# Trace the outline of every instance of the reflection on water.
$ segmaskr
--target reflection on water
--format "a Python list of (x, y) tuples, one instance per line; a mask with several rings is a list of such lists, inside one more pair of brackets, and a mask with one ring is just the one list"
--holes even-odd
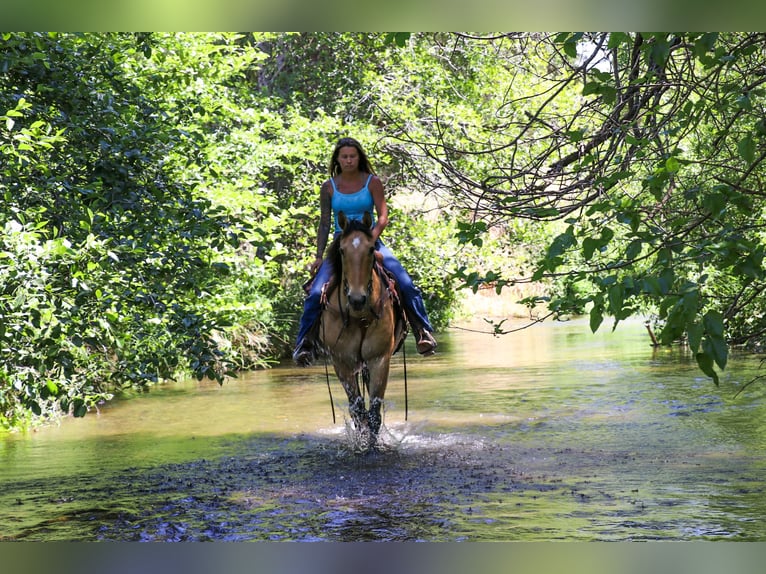
[(652, 349), (642, 324), (636, 323), (592, 335), (583, 321), (538, 325), (500, 338), (457, 329), (441, 335), (438, 355), (422, 360), (408, 347), (408, 421), (404, 417), (403, 361), (396, 357), (386, 398), (384, 450), (367, 456), (353, 454), (346, 431), (344, 395), (336, 381), (331, 381), (338, 422), (333, 424), (323, 365), (301, 370), (288, 365), (247, 375), (224, 384), (188, 382), (175, 384), (103, 407), (102, 412), (33, 433), (0, 440), (0, 539), (51, 540), (529, 540), (766, 539), (764, 480), (766, 437), (763, 385), (753, 385), (734, 400), (737, 390), (759, 372), (756, 358), (733, 357), (718, 389), (703, 377), (682, 350)]

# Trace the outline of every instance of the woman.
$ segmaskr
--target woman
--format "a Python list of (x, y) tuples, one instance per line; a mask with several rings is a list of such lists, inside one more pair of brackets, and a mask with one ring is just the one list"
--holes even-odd
[(428, 319), (421, 293), (392, 252), (381, 242), (380, 237), (388, 222), (388, 210), (382, 183), (374, 174), (367, 156), (359, 142), (352, 138), (341, 138), (336, 145), (330, 161), (330, 178), (323, 183), (320, 192), (320, 202), (321, 216), (318, 230), (316, 258), (309, 268), (312, 274), (316, 273), (305, 302), (293, 358), (298, 365), (305, 366), (312, 364), (315, 358), (315, 336), (311, 332), (321, 313), (320, 299), (322, 286), (330, 279), (332, 268), (323, 258), (332, 224), (336, 235), (341, 231), (338, 222), (338, 212), (343, 211), (349, 219), (361, 219), (366, 210), (371, 214), (375, 211), (371, 232), (378, 251), (383, 255), (383, 266), (395, 276), (408, 320), (415, 334), (418, 352), (425, 356), (432, 355), (437, 344), (432, 334), (433, 330)]

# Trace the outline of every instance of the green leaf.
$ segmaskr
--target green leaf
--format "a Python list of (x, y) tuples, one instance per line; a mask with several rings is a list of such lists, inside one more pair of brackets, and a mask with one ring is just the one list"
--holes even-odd
[(620, 32), (614, 32), (609, 34), (609, 38), (607, 46), (608, 49), (613, 49), (618, 47), (624, 43), (630, 43), (632, 40), (628, 34)]
[(547, 259), (552, 259), (562, 254), (577, 243), (574, 235), (574, 231), (572, 225), (566, 231), (555, 238), (549, 247), (547, 255)]
[(546, 270), (547, 272), (547, 267), (544, 265), (540, 265), (542, 266), (537, 267), (534, 272), (531, 278), (532, 282), (539, 281), (544, 277)]
[(717, 217), (726, 209), (728, 201), (725, 194), (717, 192), (705, 194), (702, 199), (702, 205), (712, 216)]
[(411, 36), (411, 32), (398, 32), (394, 33), (388, 33), (385, 38), (385, 43), (390, 44), (395, 43), (399, 47), (404, 47)]
[(611, 104), (615, 102), (617, 93), (616, 89), (613, 86), (596, 81), (586, 82), (583, 88), (582, 93), (583, 96), (592, 95), (592, 94), (601, 96), (605, 104)]
[(643, 279), (642, 284), (642, 291), (648, 294), (656, 296), (661, 294), (662, 290), (658, 278), (654, 276), (648, 276)]
[(631, 241), (626, 250), (625, 256), (627, 260), (633, 260), (639, 256), (643, 248), (643, 240), (639, 239), (634, 239), (636, 240)]
[(584, 84), (582, 91), (583, 96), (594, 94), (598, 94), (601, 87), (601, 83), (595, 81), (591, 81)]
[(563, 50), (569, 57), (574, 59), (578, 57), (577, 48), (578, 43), (583, 36), (583, 32), (575, 33), (570, 33), (564, 32), (557, 35), (554, 40), (556, 43), (563, 44)]
[(702, 339), (703, 333), (703, 325), (699, 322), (694, 322), (687, 326), (687, 333), (689, 346), (693, 353), (697, 353)]
[(615, 316), (619, 316), (622, 310), (624, 302), (624, 288), (622, 284), (616, 283), (610, 287), (608, 291), (609, 307), (610, 313)]
[(763, 264), (763, 253), (759, 251), (746, 254), (744, 257), (740, 258), (734, 268), (736, 272), (740, 273), (752, 279), (758, 279), (762, 278), (764, 273)]
[(584, 137), (585, 130), (581, 129), (576, 130), (572, 130), (565, 132), (565, 134), (571, 142), (576, 143), (582, 141)]
[(651, 47), (649, 55), (650, 62), (654, 63), (662, 67), (664, 67), (670, 54), (670, 45), (666, 39), (655, 36), (655, 42)]
[(487, 232), (488, 228), (487, 224), (483, 221), (469, 222), (463, 222), (457, 221), (457, 231), (456, 236), (460, 244), (472, 244), (478, 247), (482, 247), (483, 243), (483, 235)]
[(680, 164), (679, 160), (675, 157), (669, 157), (665, 163), (665, 167), (666, 171), (670, 173), (674, 173), (678, 172), (680, 168)]
[(702, 344), (703, 352), (712, 359), (719, 368), (723, 370), (726, 366), (728, 359), (728, 348), (724, 336), (724, 328), (722, 315), (718, 312), (712, 310), (707, 312), (703, 318), (703, 324), (706, 336)]
[(718, 375), (715, 371), (713, 367), (713, 358), (709, 355), (703, 352), (704, 353), (697, 353), (695, 357), (698, 365), (702, 372), (708, 376), (712, 378), (716, 386), (718, 386), (720, 381)]
[(723, 317), (719, 311), (710, 310), (704, 315), (703, 320), (705, 331), (708, 335), (719, 338), (723, 338), (724, 328), (723, 321)]
[(83, 399), (79, 398), (75, 398), (72, 404), (73, 406), (73, 416), (79, 418), (84, 417), (87, 413), (87, 407)]
[(716, 42), (718, 38), (718, 32), (713, 33), (707, 33), (702, 35), (695, 43), (695, 54), (702, 62), (702, 58), (709, 52), (713, 51)]
[(592, 257), (596, 249), (599, 249), (600, 243), (598, 240), (591, 237), (588, 237), (583, 240), (582, 245), (583, 256), (586, 261), (589, 261)]
[(723, 338), (716, 338), (710, 337), (710, 348), (715, 362), (721, 370), (725, 369), (728, 359), (728, 346)]
[[(659, 308), (659, 317), (664, 318), (669, 317), (669, 310), (677, 304), (680, 298), (676, 296), (666, 296), (661, 302)], [(666, 328), (669, 328), (673, 326), (669, 321), (666, 325)]]
[(603, 322), (603, 314), (602, 309), (598, 306), (594, 306), (590, 312), (590, 328), (593, 333), (595, 333)]
[(742, 94), (736, 98), (736, 102), (739, 107), (744, 110), (752, 110), (752, 102), (750, 96), (747, 94)]
[(746, 162), (750, 164), (754, 161), (755, 157), (755, 144), (751, 134), (749, 134), (740, 140), (737, 146), (740, 157)]
[(655, 199), (659, 200), (662, 198), (664, 191), (664, 187), (668, 181), (668, 173), (663, 166), (662, 168), (649, 175), (643, 180), (643, 184), (652, 194)]

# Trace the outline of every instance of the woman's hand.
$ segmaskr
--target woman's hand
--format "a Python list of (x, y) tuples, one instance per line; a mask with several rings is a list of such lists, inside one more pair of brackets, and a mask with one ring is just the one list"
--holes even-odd
[(310, 264), (309, 269), (310, 275), (314, 276), (317, 272), (323, 261), (323, 259), (321, 258), (317, 258)]

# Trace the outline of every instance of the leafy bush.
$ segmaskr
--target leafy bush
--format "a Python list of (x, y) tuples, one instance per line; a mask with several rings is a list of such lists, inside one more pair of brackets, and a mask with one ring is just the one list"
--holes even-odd
[(213, 335), (227, 326), (225, 314), (208, 306), (226, 285), (229, 269), (222, 256), (239, 246), (242, 229), (224, 209), (216, 208), (194, 187), (195, 177), (179, 178), (180, 162), (195, 157), (195, 139), (168, 118), (173, 117), (163, 106), (171, 98), (157, 98), (132, 75), (127, 59), (145, 58), (140, 35), (111, 35), (5, 34), (1, 51), (6, 89), (0, 97), (2, 139), (0, 181), (5, 190), (0, 218), (0, 273), (3, 289), (0, 299), (2, 393), (0, 397), (0, 426), (12, 428), (29, 420), (27, 413), (49, 417), (59, 411), (81, 416), (92, 406), (124, 386), (142, 387), (186, 372), (222, 381), (230, 366)]

